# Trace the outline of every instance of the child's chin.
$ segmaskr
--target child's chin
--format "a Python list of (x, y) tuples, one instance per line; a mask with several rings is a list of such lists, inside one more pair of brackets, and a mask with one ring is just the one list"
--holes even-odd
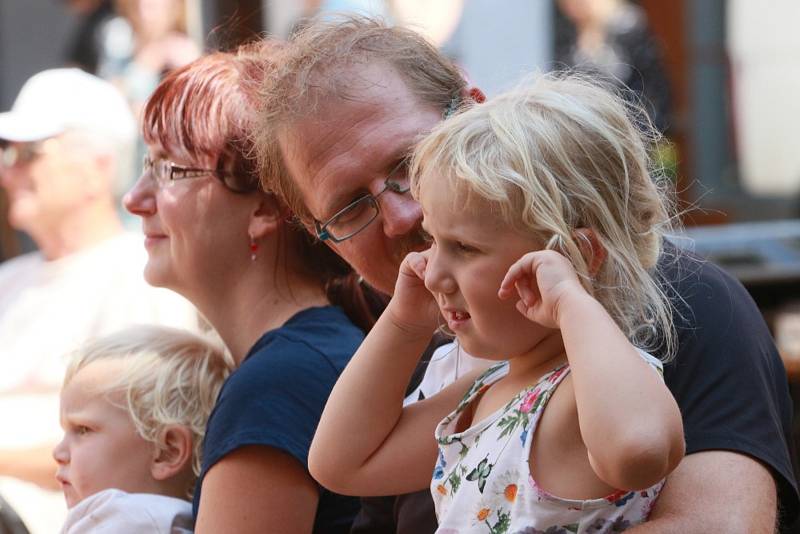
[(82, 499), (74, 494), (74, 490), (71, 489), (71, 487), (64, 487), (62, 490), (65, 500), (67, 507), (71, 509), (78, 504), (79, 504)]
[(65, 498), (66, 504), (68, 509), (70, 509), (77, 505), (80, 501), (80, 499), (77, 499), (71, 498), (65, 494)]
[(474, 357), (494, 361), (502, 361), (506, 359), (505, 355), (502, 352), (477, 341), (469, 338), (469, 336), (460, 336), (456, 335), (460, 346), (469, 354)]

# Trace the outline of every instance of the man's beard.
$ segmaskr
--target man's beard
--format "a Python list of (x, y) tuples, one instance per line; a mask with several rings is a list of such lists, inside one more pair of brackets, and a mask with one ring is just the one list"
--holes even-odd
[(395, 245), (393, 249), (395, 263), (398, 267), (409, 252), (419, 252), (427, 249), (430, 245), (425, 236), (420, 225), (417, 225), (412, 231), (395, 241)]

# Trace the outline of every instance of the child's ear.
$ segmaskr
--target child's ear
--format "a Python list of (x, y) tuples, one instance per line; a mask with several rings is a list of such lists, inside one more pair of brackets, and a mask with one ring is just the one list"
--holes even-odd
[(163, 433), (160, 447), (157, 447), (151, 467), (151, 474), (155, 480), (167, 480), (183, 472), (187, 466), (191, 464), (193, 453), (193, 441), (191, 432), (187, 427), (180, 425), (169, 425)]
[(602, 266), (607, 257), (607, 252), (594, 230), (590, 228), (578, 228), (573, 233), (578, 246), (588, 267), (590, 276), (595, 276)]

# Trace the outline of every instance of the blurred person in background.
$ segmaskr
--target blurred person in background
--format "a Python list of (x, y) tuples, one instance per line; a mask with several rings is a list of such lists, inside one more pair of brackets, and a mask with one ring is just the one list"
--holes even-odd
[(632, 93), (624, 96), (641, 100), (655, 126), (663, 133), (668, 133), (671, 117), (671, 98), (670, 89), (663, 63), (663, 54), (659, 43), (650, 29), (645, 11), (640, 7), (626, 0), (558, 0), (557, 6), (568, 22), (557, 35), (555, 53), (558, 68), (571, 67), (578, 70), (598, 75), (621, 87), (630, 89)]
[(172, 292), (148, 287), (141, 274), (146, 258), (140, 236), (124, 232), (115, 208), (112, 187), (119, 173), (129, 172), (136, 124), (123, 97), (113, 85), (78, 69), (54, 69), (38, 73), (24, 84), (10, 112), (0, 113), (0, 182), (9, 199), (8, 216), (10, 226), (29, 235), (40, 250), (5, 261), (0, 268), (0, 421), (8, 430), (0, 434), (0, 493), (20, 515), (33, 534), (57, 532), (67, 511), (54, 480), (55, 465), (50, 452), (59, 439), (58, 394), (67, 354), (89, 337), (106, 334), (132, 323), (157, 323), (197, 329), (197, 314), (188, 302)]
[(200, 49), (187, 35), (184, 0), (115, 0), (115, 7), (119, 16), (108, 25), (103, 56), (98, 64), (98, 75), (120, 87), (132, 106), (134, 114), (138, 117), (142, 106), (165, 74), (171, 70), (189, 63), (200, 55)]
[(114, 10), (111, 0), (64, 0), (66, 7), (80, 19), (69, 46), (65, 57), (67, 65), (77, 67), (87, 72), (95, 74), (104, 49), (104, 43), (108, 24), (114, 17)]

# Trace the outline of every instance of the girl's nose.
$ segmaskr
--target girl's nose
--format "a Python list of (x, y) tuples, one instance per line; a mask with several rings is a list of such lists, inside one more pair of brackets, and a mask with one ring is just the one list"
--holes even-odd
[(432, 250), (427, 263), (424, 283), (427, 289), (432, 293), (449, 294), (453, 293), (457, 288), (457, 284), (449, 272), (446, 263), (435, 250)]

